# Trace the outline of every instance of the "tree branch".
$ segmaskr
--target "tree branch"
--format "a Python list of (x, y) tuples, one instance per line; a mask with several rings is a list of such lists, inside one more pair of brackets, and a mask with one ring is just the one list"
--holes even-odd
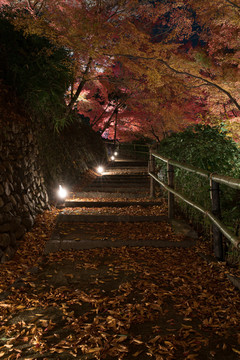
[[(36, 12), (34, 13), (37, 15), (38, 15), (42, 9), (45, 4), (45, 0), (36, 0), (32, 3), (34, 4), (32, 4), (31, 0), (27, 0), (28, 5), (31, 10)], [(38, 6), (39, 4), (40, 4), (39, 8)], [(36, 8), (38, 7), (38, 9)]]
[(36, 14), (38, 15), (38, 13), (39, 15), (42, 9), (45, 5), (45, 1), (42, 1), (42, 2), (39, 8), (38, 9)]
[(229, 98), (235, 105), (238, 109), (239, 111), (240, 109), (240, 105), (234, 97), (225, 89), (215, 83), (203, 78), (200, 76), (189, 73), (185, 71), (181, 71), (177, 70), (172, 67), (165, 61), (161, 59), (157, 59), (157, 61), (161, 63), (171, 70), (177, 74), (189, 76), (199, 80), (204, 81), (206, 85), (215, 87), (216, 88), (227, 95)]
[(113, 55), (105, 54), (106, 56), (113, 57), (115, 56), (126, 57), (133, 60), (139, 59), (146, 60), (153, 60), (157, 61), (162, 64), (170, 70), (175, 73), (179, 75), (183, 75), (191, 77), (202, 81), (206, 84), (203, 85), (206, 85), (211, 86), (216, 88), (220, 91), (226, 94), (229, 98), (234, 104), (237, 108), (239, 111), (240, 109), (240, 105), (234, 97), (228, 91), (217, 84), (205, 79), (200, 76), (189, 73), (185, 71), (181, 71), (174, 68), (168, 64), (165, 60), (154, 57), (134, 56), (135, 55), (121, 54), (115, 54)]
[(236, 8), (240, 10), (240, 6), (229, 0), (225, 0), (226, 2), (230, 4)]
[(150, 130), (152, 134), (157, 140), (158, 143), (160, 143), (160, 139), (159, 138), (155, 132), (155, 131), (152, 125), (151, 126), (151, 130)]

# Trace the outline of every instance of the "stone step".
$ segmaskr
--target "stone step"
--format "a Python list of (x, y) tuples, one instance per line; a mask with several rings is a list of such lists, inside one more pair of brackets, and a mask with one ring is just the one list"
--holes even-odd
[(148, 162), (146, 161), (140, 161), (142, 160), (137, 161), (133, 161), (125, 160), (127, 161), (121, 160), (123, 161), (119, 161), (109, 162), (107, 165), (108, 168), (121, 167), (138, 167), (143, 166), (141, 167), (146, 167), (148, 166)]
[(128, 187), (123, 188), (117, 187), (92, 186), (93, 187), (89, 187), (82, 189), (87, 192), (90, 191), (97, 191), (110, 193), (113, 192), (120, 194), (127, 193), (125, 192), (134, 194), (137, 193), (143, 193), (145, 194), (150, 191), (148, 187), (142, 188), (141, 189), (137, 187), (130, 188)]
[[(116, 177), (121, 177), (125, 178), (129, 177), (129, 178), (133, 177), (140, 178), (145, 177), (149, 177), (149, 175), (147, 174), (127, 174), (123, 173), (125, 174), (119, 174), (115, 173), (112, 175), (111, 174), (101, 175), (104, 177), (109, 177), (107, 176), (112, 177), (112, 176)], [(115, 170), (117, 170), (116, 168)], [(99, 176), (101, 176), (100, 174)]]
[(78, 201), (72, 200), (70, 201), (65, 201), (65, 207), (73, 207), (71, 208), (78, 207), (94, 207), (98, 208), (105, 207), (118, 207), (139, 206), (145, 207), (152, 206), (161, 206), (162, 202), (158, 201), (160, 202), (154, 201), (156, 202), (150, 201), (124, 201), (101, 201), (103, 202), (95, 201)]
[[(125, 192), (121, 194), (116, 192), (110, 192), (96, 191), (90, 190), (92, 191), (86, 192), (88, 191), (74, 192), (75, 198), (85, 199), (94, 198), (92, 199), (101, 198), (99, 199), (104, 198), (112, 199), (122, 197), (120, 198), (131, 199), (146, 198), (150, 195), (146, 192), (147, 193), (139, 193)], [(70, 200), (71, 200), (71, 198), (67, 199)]]
[(137, 178), (139, 179), (133, 178), (112, 178), (106, 178), (102, 177), (104, 178), (98, 178), (93, 180), (90, 184), (96, 183), (101, 184), (108, 184), (106, 183), (115, 184), (131, 184), (138, 185), (145, 184), (149, 184), (149, 178)]
[(114, 168), (114, 167), (112, 168), (108, 168), (104, 171), (103, 176), (109, 174), (116, 174), (118, 173), (124, 175), (124, 174), (122, 173), (127, 172), (127, 174), (147, 174), (148, 172), (148, 168), (146, 167), (135, 167), (137, 168), (130, 167), (132, 168), (126, 167), (118, 167)]
[(92, 180), (95, 181), (101, 181), (99, 180), (106, 181), (135, 181), (137, 182), (146, 181), (151, 178), (146, 174), (132, 174), (131, 176), (125, 175), (113, 174), (111, 175), (102, 175)]
[(68, 222), (83, 222), (90, 223), (111, 222), (155, 222), (168, 221), (167, 217), (163, 215), (159, 216), (153, 216), (155, 215), (150, 216), (118, 215), (83, 215), (63, 214), (59, 214), (57, 218), (57, 223)]
[(109, 175), (105, 176), (105, 175), (98, 177), (92, 180), (95, 181), (111, 181), (120, 182), (120, 181), (124, 182), (128, 182), (132, 181), (137, 182), (147, 181), (149, 180), (149, 176), (148, 175), (144, 175), (138, 174), (140, 175), (134, 175), (130, 176), (126, 175)]
[(143, 188), (149, 188), (150, 185), (147, 183), (138, 183), (140, 184), (132, 183), (123, 183), (125, 184), (119, 183), (109, 183), (93, 182), (84, 188), (84, 190), (87, 189), (94, 187), (96, 187), (103, 188), (101, 187), (107, 188), (107, 187), (115, 189), (119, 192), (119, 189), (124, 188), (122, 189), (130, 188), (134, 188), (135, 190)]
[(143, 171), (147, 171), (148, 169), (148, 167), (144, 166), (135, 166), (137, 167), (128, 166), (120, 165), (122, 166), (117, 165), (119, 166), (109, 166), (105, 169), (108, 170), (129, 170), (131, 173), (131, 170), (134, 171), (138, 170)]
[(101, 180), (96, 180), (89, 184), (88, 186), (95, 185), (103, 186), (110, 185), (108, 186), (115, 185), (120, 185), (121, 187), (130, 185), (133, 186), (145, 186), (149, 185), (149, 182), (145, 180), (143, 181), (136, 182), (134, 179), (129, 181), (125, 181), (117, 180), (119, 181), (113, 180), (112, 182), (109, 178), (109, 180), (99, 179)]
[(87, 239), (75, 240), (66, 240), (62, 241), (58, 239), (51, 239), (49, 242), (48, 241), (44, 250), (44, 254), (48, 254), (52, 252), (57, 252), (57, 251), (73, 249), (76, 250), (84, 249), (105, 248), (114, 248), (126, 246), (129, 247), (145, 247), (168, 248), (190, 248), (196, 245), (196, 241), (192, 240), (184, 240), (179, 242), (156, 240), (146, 240), (148, 241), (140, 240), (125, 240), (125, 241), (114, 239), (116, 240), (110, 240), (106, 239), (100, 240), (93, 240), (86, 238)]
[[(149, 161), (145, 159), (141, 159), (131, 158), (121, 157), (121, 155), (117, 155), (119, 156), (115, 157), (114, 163), (116, 163), (127, 162), (131, 164), (134, 163), (139, 163), (143, 162), (147, 163)], [(111, 159), (110, 161), (109, 159), (109, 163), (112, 163)]]

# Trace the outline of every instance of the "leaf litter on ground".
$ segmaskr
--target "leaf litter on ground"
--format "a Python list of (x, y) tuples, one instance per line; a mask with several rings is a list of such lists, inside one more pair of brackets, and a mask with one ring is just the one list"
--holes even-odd
[[(0, 359), (75, 359), (154, 359), (158, 360), (167, 359), (239, 359), (240, 345), (240, 294), (226, 278), (226, 266), (221, 264), (210, 265), (196, 254), (199, 250), (207, 252), (209, 248), (202, 243), (191, 249), (158, 249), (149, 247), (98, 249), (75, 251), (63, 251), (42, 256), (43, 247), (50, 234), (58, 211), (54, 209), (38, 217), (36, 225), (21, 244), (13, 260), (1, 265), (2, 291), (9, 289), (0, 302)], [(35, 272), (26, 272), (32, 265), (38, 267)], [(21, 281), (8, 288), (20, 275)]]

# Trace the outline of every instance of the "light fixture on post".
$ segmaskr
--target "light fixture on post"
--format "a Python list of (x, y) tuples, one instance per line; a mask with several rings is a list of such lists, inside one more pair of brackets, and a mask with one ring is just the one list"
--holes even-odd
[(115, 156), (113, 154), (111, 157), (111, 161), (114, 161), (115, 160)]
[(118, 154), (118, 152), (116, 150), (114, 153), (114, 156), (117, 156)]

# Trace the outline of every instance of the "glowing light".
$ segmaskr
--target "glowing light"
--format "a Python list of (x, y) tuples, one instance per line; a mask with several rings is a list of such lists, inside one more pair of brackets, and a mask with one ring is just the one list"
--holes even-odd
[(115, 160), (115, 156), (111, 156), (111, 160), (114, 161)]
[(60, 185), (59, 186), (58, 195), (61, 199), (65, 199), (67, 196), (67, 190), (65, 189)]
[(105, 171), (104, 170), (103, 166), (98, 166), (97, 171), (100, 175), (101, 174)]
[(116, 150), (114, 153), (114, 156), (117, 156), (118, 154), (118, 152)]

